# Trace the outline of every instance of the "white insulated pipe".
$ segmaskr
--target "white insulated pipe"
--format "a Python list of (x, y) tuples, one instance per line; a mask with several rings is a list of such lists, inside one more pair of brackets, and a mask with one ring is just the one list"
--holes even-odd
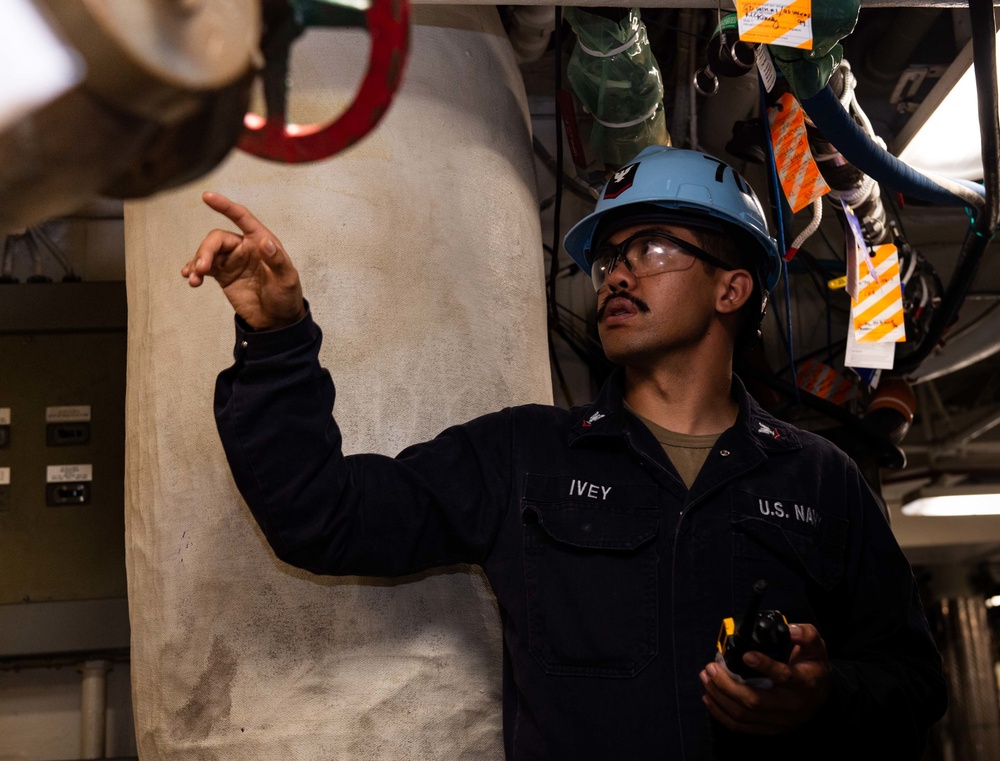
[(547, 49), (551, 37), (555, 29), (555, 6), (545, 5), (510, 6), (510, 26), (508, 35), (519, 64), (534, 62), (540, 59)]
[(79, 669), (82, 675), (81, 686), (81, 714), (80, 759), (103, 759), (105, 754), (107, 674), (111, 667), (110, 660), (88, 660)]

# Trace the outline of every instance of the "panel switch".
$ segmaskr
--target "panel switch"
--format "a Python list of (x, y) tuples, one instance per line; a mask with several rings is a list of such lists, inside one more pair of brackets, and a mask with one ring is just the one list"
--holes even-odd
[(48, 466), (46, 474), (46, 505), (51, 506), (82, 505), (90, 503), (91, 496), (93, 475), (93, 468), (91, 464), (73, 464)]
[(10, 446), (10, 441), (11, 433), (10, 429), (11, 425), (11, 408), (7, 407), (0, 407), (0, 450)]
[(52, 447), (85, 445), (90, 442), (90, 422), (62, 422), (60, 423), (48, 423), (46, 427), (46, 440), (47, 446)]
[(50, 506), (81, 505), (89, 503), (91, 494), (90, 484), (86, 482), (47, 483), (46, 504)]

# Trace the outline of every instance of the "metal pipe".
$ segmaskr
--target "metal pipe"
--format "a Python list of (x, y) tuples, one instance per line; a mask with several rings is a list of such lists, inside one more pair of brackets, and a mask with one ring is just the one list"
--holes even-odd
[(969, 8), (973, 31), (974, 72), (977, 86), (982, 158), (984, 174), (985, 206), (977, 211), (974, 227), (967, 237), (960, 261), (953, 275), (941, 305), (935, 313), (927, 335), (917, 350), (898, 363), (897, 371), (904, 373), (912, 372), (930, 355), (947, 327), (953, 323), (963, 302), (975, 279), (985, 251), (994, 234), (1000, 215), (1000, 123), (998, 115), (998, 81), (996, 63), (996, 24), (992, 0), (969, 0)]
[(103, 759), (105, 755), (106, 711), (107, 697), (107, 674), (111, 667), (111, 662), (107, 660), (90, 660), (83, 663), (80, 669), (82, 675), (81, 694), (81, 716), (80, 755), (81, 759)]
[(942, 443), (937, 446), (933, 454), (943, 456), (964, 452), (970, 443), (979, 438), (1000, 424), (1000, 407), (994, 407), (977, 415), (977, 419), (974, 423), (950, 436)]

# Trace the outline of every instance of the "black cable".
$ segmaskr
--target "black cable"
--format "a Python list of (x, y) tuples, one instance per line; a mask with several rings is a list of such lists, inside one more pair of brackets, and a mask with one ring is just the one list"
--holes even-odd
[[(564, 266), (559, 267), (558, 275), (564, 277), (577, 274), (576, 273), (579, 269), (578, 265), (572, 260)], [(542, 245), (543, 251), (550, 256), (552, 252), (552, 247), (548, 244), (543, 243)], [(549, 281), (548, 277), (546, 279), (546, 285)]]
[(574, 403), (573, 398), (564, 374), (556, 351), (554, 343), (550, 341), (549, 344), (550, 362), (556, 374), (562, 392), (567, 403), (567, 407), (572, 407)]
[[(813, 256), (801, 248), (795, 256), (806, 264), (806, 271), (813, 285), (825, 303), (825, 313), (827, 352), (827, 364), (833, 366), (832, 315), (833, 305), (825, 278), (820, 266)], [(795, 361), (802, 361), (801, 357)]]
[(587, 318), (575, 312), (568, 307), (561, 304), (557, 306), (568, 315), (574, 319), (578, 322), (583, 324), (589, 326), (590, 322)]
[[(588, 185), (580, 178), (567, 174), (563, 171), (563, 179), (568, 182), (567, 188), (580, 198), (593, 203), (595, 198)], [(555, 177), (560, 171), (556, 158), (551, 155), (538, 137), (534, 136), (532, 141), (535, 154)], [(542, 207), (547, 209), (547, 205)]]
[[(833, 352), (846, 347), (846, 339), (840, 339), (827, 346), (822, 346), (797, 357), (796, 362), (801, 364), (822, 354), (829, 351), (832, 355)], [(784, 365), (773, 372), (779, 376), (789, 371), (789, 365)], [(827, 364), (835, 369), (833, 362), (829, 361)]]
[(606, 356), (601, 348), (592, 351), (577, 342), (577, 337), (572, 330), (568, 330), (564, 324), (554, 326), (553, 332), (562, 339), (587, 367), (592, 379), (600, 386), (615, 366)]
[(562, 114), (558, 95), (562, 88), (562, 15), (561, 6), (556, 5), (555, 12), (554, 47), (555, 53), (555, 87), (554, 98), (555, 104), (556, 162), (559, 169), (555, 174), (556, 188), (554, 205), (552, 251), (550, 261), (549, 294), (549, 308), (551, 325), (555, 328), (559, 323), (559, 314), (556, 305), (556, 289), (559, 266), (559, 251), (561, 243), (560, 226), (561, 207), (563, 183), (563, 159)]
[(825, 233), (821, 227), (818, 231), (821, 237), (829, 249), (836, 260), (843, 263), (845, 261), (843, 253), (831, 244)]
[(898, 468), (903, 466), (906, 460), (904, 451), (880, 431), (871, 426), (868, 421), (853, 414), (849, 411), (826, 399), (803, 390), (779, 378), (776, 374), (737, 360), (733, 365), (741, 378), (752, 379), (768, 387), (789, 399), (793, 399), (806, 407), (821, 413), (831, 420), (841, 424), (850, 431), (871, 450), (879, 455), (880, 463), (886, 467)]
[(710, 36), (686, 30), (676, 25), (663, 22), (651, 17), (644, 17), (643, 22), (648, 26), (654, 26), (692, 37), (700, 41), (706, 42), (710, 40)]
[(788, 354), (790, 349), (788, 339), (785, 333), (781, 315), (778, 312), (778, 299), (776, 295), (772, 297), (770, 304), (772, 308), (769, 310), (774, 318), (776, 327), (780, 338), (785, 349), (786, 355)]
[(570, 327), (565, 323), (561, 323), (558, 328), (558, 335), (574, 348), (574, 350), (589, 367), (593, 366), (593, 357), (604, 357), (603, 348), (600, 343), (587, 334)]

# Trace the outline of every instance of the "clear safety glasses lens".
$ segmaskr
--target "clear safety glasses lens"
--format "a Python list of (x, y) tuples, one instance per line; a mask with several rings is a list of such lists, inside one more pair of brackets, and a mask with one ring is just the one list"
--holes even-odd
[(638, 278), (665, 272), (688, 270), (699, 257), (717, 266), (727, 266), (695, 245), (665, 233), (653, 232), (641, 232), (616, 245), (604, 243), (596, 249), (591, 270), (595, 291), (602, 288), (615, 268), (620, 264), (626, 267)]

